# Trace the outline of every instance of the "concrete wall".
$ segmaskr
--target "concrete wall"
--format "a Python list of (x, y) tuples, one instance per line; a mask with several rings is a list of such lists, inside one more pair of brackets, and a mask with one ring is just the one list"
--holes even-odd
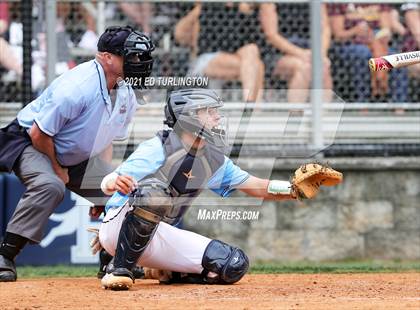
[[(420, 259), (420, 158), (384, 158), (330, 159), (330, 165), (344, 173), (344, 182), (335, 188), (323, 187), (320, 195), (311, 201), (297, 202), (286, 201), (282, 202), (264, 201), (261, 206), (243, 206), (256, 201), (247, 199), (241, 193), (235, 194), (233, 198), (221, 199), (214, 196), (207, 196), (201, 199), (190, 210), (185, 221), (186, 228), (200, 233), (212, 238), (216, 238), (243, 248), (253, 260), (312, 260), (316, 261), (352, 258), (387, 259)], [(259, 220), (197, 220), (199, 211), (207, 210), (214, 211), (219, 209), (228, 211), (237, 210), (260, 211)], [(296, 167), (296, 160), (287, 159), (275, 161), (272, 178), (287, 179)], [(271, 168), (267, 160), (249, 159), (242, 162), (240, 166), (256, 175), (266, 175)]]

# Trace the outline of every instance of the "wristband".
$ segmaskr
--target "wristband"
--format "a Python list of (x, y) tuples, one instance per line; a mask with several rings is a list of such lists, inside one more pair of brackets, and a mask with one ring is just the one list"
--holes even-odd
[(283, 195), (290, 195), (291, 193), (291, 184), (289, 181), (271, 180), (267, 188), (267, 192), (271, 194), (278, 195), (278, 194)]
[(117, 172), (112, 172), (104, 177), (101, 183), (101, 190), (107, 195), (111, 195), (116, 191), (110, 191), (108, 185), (111, 182), (115, 182), (119, 174), (115, 173)]

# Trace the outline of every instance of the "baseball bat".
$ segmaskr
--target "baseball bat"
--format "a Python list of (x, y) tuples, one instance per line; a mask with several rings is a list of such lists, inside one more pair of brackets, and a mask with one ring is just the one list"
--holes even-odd
[(410, 52), (396, 54), (388, 55), (376, 58), (371, 58), (369, 61), (369, 67), (372, 72), (376, 71), (389, 70), (415, 64), (420, 63), (420, 51), (414, 51)]

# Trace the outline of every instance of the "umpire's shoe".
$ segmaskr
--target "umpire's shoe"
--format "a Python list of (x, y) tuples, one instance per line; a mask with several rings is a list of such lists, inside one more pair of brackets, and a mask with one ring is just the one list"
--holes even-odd
[(0, 282), (13, 282), (17, 280), (17, 276), (16, 269), (15, 265), (13, 261), (1, 255), (0, 256)]
[(132, 272), (125, 268), (116, 268), (110, 273), (106, 273), (106, 275), (102, 278), (101, 283), (103, 288), (106, 289), (110, 288), (112, 290), (127, 290), (131, 288), (134, 283), (135, 280)]

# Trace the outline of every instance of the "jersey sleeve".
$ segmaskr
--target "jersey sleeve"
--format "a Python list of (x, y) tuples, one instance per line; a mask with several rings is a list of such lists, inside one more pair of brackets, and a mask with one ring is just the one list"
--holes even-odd
[(249, 177), (249, 173), (243, 170), (232, 162), (233, 161), (226, 157), (224, 163), (213, 175), (208, 182), (207, 187), (217, 194), (223, 197), (227, 197), (236, 190), (236, 187), (245, 182)]
[(163, 147), (161, 141), (157, 136), (152, 139), (142, 142), (137, 148), (115, 171), (117, 173), (123, 175), (129, 175), (138, 181), (143, 179), (144, 177), (154, 173), (160, 168), (164, 161), (165, 157)]
[[(141, 180), (145, 177), (156, 172), (164, 163), (165, 157), (162, 144), (159, 138), (155, 137), (140, 144), (137, 148), (114, 172), (121, 175), (130, 175), (137, 181)], [(116, 191), (108, 201), (106, 205), (106, 210), (123, 206), (128, 200), (128, 196), (120, 193)]]

